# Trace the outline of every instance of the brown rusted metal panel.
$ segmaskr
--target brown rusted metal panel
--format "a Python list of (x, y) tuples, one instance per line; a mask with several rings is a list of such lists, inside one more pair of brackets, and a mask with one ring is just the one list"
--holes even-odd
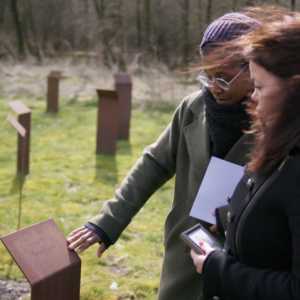
[(17, 120), (14, 120), (10, 115), (8, 119), (11, 124), (16, 128), (18, 133), (17, 144), (17, 175), (25, 175), (29, 174), (30, 156), (30, 146), (31, 124), (31, 110), (27, 107), (20, 101), (13, 101), (8, 103), (13, 111), (17, 114)]
[(101, 90), (97, 89), (98, 99), (97, 129), (96, 144), (96, 154), (116, 154), (116, 146), (118, 135), (118, 128), (119, 120), (118, 116), (119, 112), (118, 105), (118, 97), (117, 92), (109, 90)]
[(131, 108), (132, 104), (132, 84), (131, 77), (126, 73), (119, 73), (115, 75), (115, 88), (118, 94), (119, 115), (119, 119), (118, 138), (127, 140), (129, 139), (130, 131)]
[(3, 243), (21, 270), (31, 286), (31, 300), (80, 300), (80, 279), (81, 263), (80, 259), (76, 253), (68, 249), (66, 239), (53, 220), (48, 220), (18, 231), (1, 238)]
[(57, 113), (59, 110), (59, 84), (60, 80), (62, 77), (62, 75), (60, 71), (52, 71), (48, 76), (48, 80), (47, 99), (47, 112), (52, 113)]
[(26, 133), (25, 137), (22, 137), (19, 133), (18, 136), (18, 153), (17, 166), (17, 170), (18, 174), (26, 175), (29, 174), (30, 154), (30, 146), (31, 124), (31, 113), (27, 113), (25, 114), (20, 114), (18, 118), (18, 122), (25, 128), (26, 132)]

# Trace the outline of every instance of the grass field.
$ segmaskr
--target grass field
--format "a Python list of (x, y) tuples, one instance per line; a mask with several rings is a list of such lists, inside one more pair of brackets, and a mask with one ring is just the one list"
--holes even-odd
[[(45, 103), (40, 99), (25, 99), (24, 101), (32, 110), (32, 129), (30, 174), (26, 179), (23, 189), (22, 216), (21, 228), (47, 219), (52, 217), (65, 234), (84, 223), (99, 211), (104, 200), (112, 197), (114, 191), (142, 151), (145, 146), (153, 142), (169, 121), (174, 107), (146, 107), (133, 109), (130, 141), (118, 141), (118, 150), (116, 156), (95, 155), (96, 115), (96, 99), (71, 104), (66, 101), (62, 103), (60, 112), (56, 117), (45, 113)], [(173, 195), (173, 182), (169, 182), (152, 197), (123, 234), (118, 242), (108, 250), (100, 260), (95, 256), (96, 246), (82, 254), (81, 300), (144, 299), (154, 299), (158, 288), (160, 270), (163, 253), (162, 241), (163, 223), (170, 206)], [(15, 183), (16, 161), (16, 133), (5, 120), (9, 109), (6, 100), (0, 99), (0, 235), (4, 235), (15, 230), (17, 225), (19, 193), (18, 187)], [(9, 268), (10, 257), (4, 247), (0, 244), (0, 278), (6, 278)], [(22, 275), (14, 264), (9, 275), (12, 279), (21, 279)]]

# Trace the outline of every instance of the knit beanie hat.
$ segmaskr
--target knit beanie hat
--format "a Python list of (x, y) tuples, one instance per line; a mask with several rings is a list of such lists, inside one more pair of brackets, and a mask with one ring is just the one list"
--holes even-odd
[(211, 23), (204, 32), (202, 40), (200, 44), (200, 52), (205, 54), (210, 49), (217, 45), (218, 43), (232, 40), (255, 29), (260, 26), (260, 22), (246, 15), (239, 13), (233, 12), (235, 13), (228, 13), (222, 16)]

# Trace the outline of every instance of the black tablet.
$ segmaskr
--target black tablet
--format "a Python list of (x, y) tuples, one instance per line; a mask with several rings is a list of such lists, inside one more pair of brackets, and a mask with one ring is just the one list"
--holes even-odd
[(198, 224), (181, 233), (180, 237), (185, 243), (193, 249), (196, 253), (201, 254), (201, 249), (198, 243), (202, 240), (208, 243), (213, 249), (220, 250), (223, 248), (221, 242), (218, 241), (209, 231), (200, 224)]

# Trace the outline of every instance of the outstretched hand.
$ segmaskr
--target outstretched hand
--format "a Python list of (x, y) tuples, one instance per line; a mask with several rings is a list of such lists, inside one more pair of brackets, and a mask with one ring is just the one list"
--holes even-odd
[[(96, 243), (101, 242), (98, 236), (90, 229), (83, 227), (81, 227), (74, 230), (68, 235), (67, 240), (68, 244), (68, 248), (77, 252), (78, 253), (80, 253), (84, 251), (91, 246)], [(99, 258), (106, 249), (105, 244), (101, 243), (100, 244), (97, 251), (97, 255)]]

